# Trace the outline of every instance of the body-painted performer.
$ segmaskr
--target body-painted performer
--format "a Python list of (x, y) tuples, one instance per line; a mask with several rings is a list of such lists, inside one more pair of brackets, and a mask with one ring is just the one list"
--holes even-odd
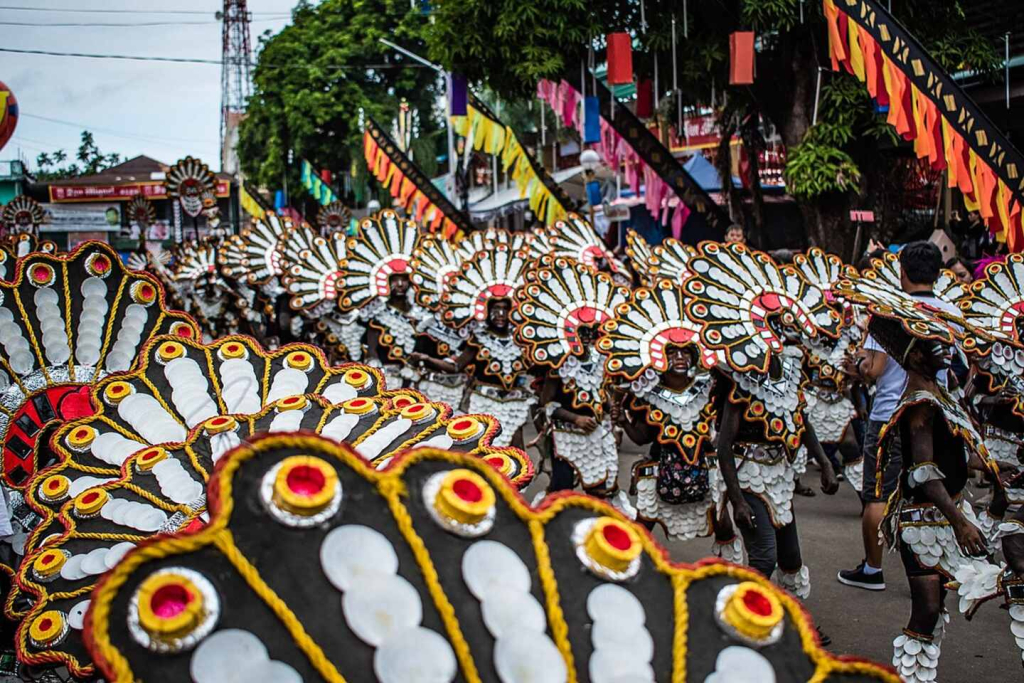
[[(609, 355), (607, 366), (609, 373), (630, 380), (630, 399), (614, 404), (615, 419), (632, 441), (640, 445), (651, 444), (649, 455), (633, 467), (633, 483), (637, 496), (638, 518), (650, 524), (660, 524), (672, 540), (686, 540), (711, 534), (715, 504), (714, 472), (710, 470), (708, 456), (712, 445), (714, 413), (712, 403), (713, 375), (707, 368), (717, 362), (717, 356), (702, 349), (697, 338), (698, 326), (686, 316), (683, 292), (672, 282), (661, 280), (655, 287), (635, 289), (629, 302), (617, 308), (615, 318), (603, 325), (599, 348)], [(734, 553), (727, 559), (737, 559)]]
[(502, 433), (494, 440), (496, 445), (523, 445), (521, 429), (530, 416), (530, 409), (537, 401), (537, 396), (528, 387), (528, 366), (521, 347), (512, 332), (511, 318), (513, 305), (512, 297), (516, 288), (522, 284), (527, 261), (525, 252), (513, 252), (507, 245), (500, 244), (490, 249), (485, 249), (461, 265), (459, 272), (451, 278), (448, 290), (442, 294), (441, 312), (444, 323), (457, 330), (469, 326), (470, 333), (463, 351), (454, 361), (433, 358), (417, 352), (412, 358), (417, 367), (451, 374), (463, 372), (472, 366), (472, 375), (469, 389), (468, 409), (470, 413), (487, 413), (498, 417), (503, 427)]
[[(868, 331), (889, 356), (897, 361), (907, 374), (906, 386), (894, 413), (879, 434), (879, 470), (884, 470), (891, 451), (902, 459), (897, 488), (887, 504), (881, 529), (889, 546), (900, 553), (912, 594), (911, 616), (901, 635), (894, 640), (893, 663), (905, 681), (915, 683), (935, 680), (947, 615), (944, 610), (945, 583), (967, 573), (973, 576), (986, 572), (986, 551), (986, 541), (972, 509), (962, 495), (972, 469), (988, 472), (993, 483), (999, 486), (980, 435), (969, 416), (939, 380), (949, 368), (956, 329), (938, 317), (938, 310), (906, 292), (878, 280), (851, 278), (837, 283), (836, 293), (867, 307), (871, 315)], [(890, 441), (899, 437), (899, 448), (890, 448)]]
[(605, 374), (605, 357), (595, 346), (599, 325), (614, 315), (614, 309), (626, 301), (629, 293), (627, 289), (614, 284), (610, 276), (582, 263), (563, 257), (544, 256), (529, 266), (525, 283), (516, 292), (518, 314), (517, 337), (530, 361), (546, 371), (540, 401), (547, 419), (553, 442), (552, 477), (547, 491), (573, 489), (578, 479), (585, 492), (612, 499), (625, 510), (631, 509), (625, 494), (617, 488), (618, 449), (609, 412), (611, 378)]
[(364, 361), (372, 366), (382, 368), (389, 388), (396, 389), (415, 382), (419, 375), (407, 362), (417, 343), (417, 324), (431, 314), (413, 301), (410, 276), (413, 253), (418, 244), (418, 227), (414, 222), (401, 219), (392, 211), (383, 211), (378, 218), (362, 220), (357, 235), (348, 240), (345, 259), (341, 264), (342, 276), (339, 280), (339, 308), (344, 312), (357, 310), (359, 319), (366, 325)]
[(792, 504), (795, 476), (793, 462), (802, 444), (820, 465), (822, 491), (831, 494), (839, 487), (833, 470), (804, 414), (805, 402), (802, 386), (803, 339), (823, 334), (836, 337), (841, 323), (839, 314), (828, 305), (821, 289), (806, 280), (792, 265), (778, 266), (767, 255), (738, 244), (722, 245), (705, 242), (688, 265), (693, 274), (682, 287), (690, 299), (686, 311), (701, 327), (699, 336), (704, 347), (724, 353), (714, 397), (718, 418), (718, 463), (723, 487), (744, 540), (750, 565), (770, 577), (778, 566), (777, 583), (804, 599), (810, 594), (809, 571), (802, 560)]

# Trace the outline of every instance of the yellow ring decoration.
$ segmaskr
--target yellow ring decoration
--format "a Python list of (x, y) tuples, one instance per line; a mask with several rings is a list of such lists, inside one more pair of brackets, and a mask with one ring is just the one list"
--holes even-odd
[[(298, 455), (289, 457), (283, 460), (274, 481), (273, 501), (279, 507), (296, 515), (311, 516), (323, 510), (333, 499), (338, 481), (337, 471), (320, 457)], [(294, 490), (290, 477), (300, 468), (308, 468), (318, 473), (322, 479), (319, 490), (312, 493)]]
[[(166, 638), (175, 638), (186, 635), (198, 626), (204, 615), (204, 603), (202, 594), (192, 581), (182, 575), (173, 573), (164, 573), (148, 577), (140, 585), (138, 591), (138, 604), (139, 622), (143, 629), (151, 635)], [(188, 593), (188, 601), (180, 612), (172, 616), (163, 616), (156, 613), (153, 608), (153, 600), (161, 590), (173, 590), (176, 586)]]
[(467, 469), (455, 469), (446, 474), (442, 481), (435, 500), (435, 508), (441, 515), (465, 524), (475, 524), (484, 519), (495, 503), (495, 494), (493, 488), (479, 474)]
[[(587, 553), (593, 560), (614, 571), (621, 572), (628, 568), (630, 564), (643, 551), (639, 536), (634, 529), (614, 518), (605, 516), (597, 519), (583, 543)], [(628, 544), (624, 549), (609, 541), (608, 534), (617, 535), (621, 533)]]
[(46, 646), (53, 644), (64, 632), (66, 620), (64, 615), (59, 610), (49, 610), (42, 613), (33, 620), (29, 628), (29, 637), (35, 642), (41, 645)]

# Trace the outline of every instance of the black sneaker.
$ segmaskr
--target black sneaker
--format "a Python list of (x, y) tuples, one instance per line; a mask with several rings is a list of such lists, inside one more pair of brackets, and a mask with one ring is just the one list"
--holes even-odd
[(837, 575), (837, 579), (842, 584), (874, 591), (881, 591), (886, 589), (883, 572), (879, 571), (870, 575), (866, 574), (864, 570), (866, 562), (862, 561), (854, 570), (841, 570)]

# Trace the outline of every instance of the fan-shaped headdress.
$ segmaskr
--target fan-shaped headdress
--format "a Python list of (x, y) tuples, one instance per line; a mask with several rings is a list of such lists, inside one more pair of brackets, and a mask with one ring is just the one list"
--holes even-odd
[(168, 196), (174, 201), (178, 201), (186, 214), (194, 218), (198, 216), (204, 209), (204, 195), (215, 193), (216, 180), (212, 172), (206, 164), (190, 156), (180, 160), (167, 171), (166, 183)]
[(533, 263), (527, 271), (524, 285), (515, 291), (520, 319), (517, 323), (517, 335), (529, 358), (536, 363), (557, 368), (570, 356), (583, 354), (584, 349), (578, 337), (579, 326), (599, 326), (613, 316), (616, 308), (629, 298), (629, 290), (614, 283), (609, 275), (572, 260), (548, 255)]
[(154, 205), (141, 193), (134, 196), (128, 203), (125, 209), (125, 213), (130, 223), (138, 225), (144, 239), (147, 230), (156, 220), (156, 213)]
[(681, 288), (666, 279), (651, 288), (638, 288), (632, 292), (630, 299), (616, 307), (614, 318), (602, 324), (602, 337), (598, 342), (598, 348), (609, 357), (605, 366), (609, 373), (635, 380), (648, 369), (659, 375), (668, 369), (665, 348), (671, 345), (685, 346), (691, 344), (696, 345), (700, 362), (707, 368), (716, 366), (720, 355), (702, 346), (699, 338), (700, 326), (687, 315), (685, 307), (686, 299)]
[(651, 273), (654, 252), (650, 244), (638, 233), (631, 228), (626, 235), (627, 244), (626, 251), (633, 269), (643, 286), (648, 286), (652, 284)]
[(422, 241), (414, 256), (412, 281), (415, 291), (417, 303), (431, 310), (436, 310), (440, 305), (442, 294), (446, 290), (449, 279), (457, 273), (465, 257), (464, 253), (447, 240), (428, 238)]
[(673, 238), (667, 238), (661, 244), (654, 246), (650, 269), (655, 277), (661, 279), (668, 279), (678, 284), (682, 284), (690, 275), (689, 262), (697, 253), (696, 249)]
[(308, 225), (292, 228), (279, 242), (278, 251), (284, 273), (282, 279), (285, 287), (291, 297), (290, 305), (293, 310), (311, 310), (326, 302), (333, 302), (338, 298), (341, 287), (340, 281), (344, 275), (340, 265), (347, 257), (347, 237), (343, 231), (336, 231), (325, 237), (318, 234)]
[(498, 245), (491, 249), (486, 249), (462, 264), (459, 271), (450, 281), (448, 290), (442, 294), (442, 318), (445, 323), (460, 329), (471, 321), (485, 322), (487, 318), (487, 305), (493, 299), (510, 299), (516, 290), (523, 282), (527, 260), (526, 252), (514, 252), (506, 245)]
[(338, 199), (320, 207), (317, 216), (317, 222), (318, 226), (323, 233), (328, 234), (337, 231), (343, 231), (347, 228), (351, 218), (351, 211)]
[(797, 326), (804, 337), (813, 338), (822, 333), (832, 337), (837, 337), (842, 321), (840, 315), (828, 305), (824, 292), (817, 286), (809, 282), (791, 265), (778, 266), (767, 254), (749, 249), (741, 244), (723, 244), (704, 242), (689, 263), (692, 275), (684, 285), (685, 294), (692, 298), (687, 306), (688, 315), (701, 325), (701, 342), (710, 349), (724, 351), (727, 364), (736, 372), (767, 372), (771, 357), (783, 350), (783, 340), (770, 323), (772, 316), (779, 316)]
[(198, 334), (194, 322), (183, 313), (167, 311), (161, 287), (153, 277), (124, 269), (117, 254), (105, 244), (87, 243), (70, 254), (50, 255), (37, 252), (17, 261), (10, 282), (0, 282), (0, 435), (3, 439), (3, 477), (5, 485), (20, 489), (37, 469), (37, 442), (43, 427), (52, 421), (73, 419), (92, 412), (88, 399), (77, 390), (110, 373), (129, 370), (145, 340), (154, 335), (168, 332), (192, 338)]
[(175, 257), (173, 271), (175, 280), (181, 282), (194, 282), (202, 278), (211, 278), (219, 280), (217, 265), (217, 248), (210, 242), (196, 242), (191, 240), (179, 245), (175, 251)]
[(399, 218), (393, 211), (384, 210), (375, 219), (365, 219), (360, 223), (357, 235), (347, 240), (347, 257), (340, 263), (344, 275), (339, 281), (339, 307), (347, 312), (364, 306), (378, 297), (390, 296), (390, 276), (403, 273), (411, 275), (411, 262), (419, 240), (419, 231), (415, 222)]
[(32, 198), (24, 195), (18, 195), (4, 206), (0, 219), (7, 231), (18, 233), (30, 232), (34, 234), (38, 233), (39, 227), (46, 219), (42, 206)]
[[(18, 605), (26, 598), (32, 603), (20, 624), (19, 657), (33, 664), (63, 662), (78, 675), (89, 675), (91, 666), (83, 647), (80, 615), (97, 576), (137, 544), (157, 532), (193, 528), (205, 507), (205, 483), (223, 454), (257, 433), (308, 430), (351, 445), (368, 461), (381, 468), (399, 451), (426, 445), (474, 454), (525, 484), (533, 473), (527, 457), (518, 450), (489, 446), (500, 427), (492, 416), (453, 416), (449, 405), (432, 403), (415, 391), (384, 391), (378, 370), (360, 365), (329, 366), (315, 346), (293, 345), (268, 353), (248, 337), (230, 337), (205, 345), (164, 337), (153, 340), (136, 371), (104, 380), (92, 391), (98, 414), (64, 426), (53, 436), (58, 461), (34, 478), (25, 495), (43, 520), (29, 540), (26, 558), (16, 574)], [(301, 469), (290, 475), (298, 495), (315, 481), (297, 482), (304, 474), (315, 478), (316, 473)], [(44, 629), (47, 619), (60, 629)]]
[[(588, 680), (653, 680), (655, 670), (674, 680), (698, 680), (708, 672), (746, 671), (755, 679), (898, 681), (887, 668), (833, 657), (819, 646), (809, 619), (797, 601), (752, 570), (714, 561), (693, 565), (673, 564), (647, 531), (601, 501), (574, 493), (554, 498), (540, 510), (531, 509), (500, 476), (475, 459), (431, 449), (400, 456), (387, 471), (377, 472), (352, 451), (309, 436), (271, 435), (235, 451), (216, 472), (210, 525), (195, 534), (159, 541), (129, 554), (95, 592), (88, 637), (106, 680), (125, 683), (144, 674), (151, 681), (220, 680), (240, 666), (239, 652), (254, 679), (395, 683), (460, 680), (547, 681)], [(168, 596), (192, 595), (194, 618), (171, 621)], [(689, 605), (685, 622), (671, 606)]]
[(278, 246), (280, 241), (284, 238), (284, 228), (280, 220), (275, 214), (267, 213), (264, 218), (242, 229), (239, 235), (230, 240), (233, 247), (222, 249), (218, 256), (218, 262), (224, 275), (237, 279), (250, 286), (261, 286), (270, 283), (274, 278), (282, 275), (284, 271)]
[(593, 267), (599, 267), (602, 260), (606, 261), (613, 272), (620, 272), (624, 269), (623, 264), (612, 255), (587, 221), (575, 213), (569, 213), (565, 219), (556, 221), (549, 231), (551, 253), (555, 256), (565, 257)]

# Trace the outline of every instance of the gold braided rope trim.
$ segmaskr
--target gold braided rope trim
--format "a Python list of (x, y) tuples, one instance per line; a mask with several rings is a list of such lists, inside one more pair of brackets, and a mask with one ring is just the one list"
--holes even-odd
[(271, 609), (289, 632), (298, 647), (309, 659), (313, 667), (329, 683), (345, 683), (345, 679), (331, 662), (317, 643), (309, 636), (298, 619), (285, 603), (263, 580), (256, 569), (234, 544), (230, 530), (222, 529), (214, 536), (213, 543), (235, 568), (246, 583)]
[[(409, 514), (399, 499), (406, 486), (401, 476), (416, 463), (441, 461), (469, 469), (483, 476), (530, 531), (555, 643), (567, 663), (570, 683), (578, 681), (557, 585), (544, 532), (546, 524), (566, 508), (581, 508), (600, 515), (612, 516), (637, 530), (641, 544), (657, 571), (671, 580), (675, 591), (674, 608), (676, 622), (673, 641), (674, 683), (685, 683), (687, 613), (684, 589), (692, 582), (714, 576), (727, 576), (740, 581), (753, 581), (779, 599), (801, 637), (802, 648), (815, 666), (815, 681), (836, 673), (865, 674), (890, 683), (899, 683), (898, 677), (887, 667), (848, 658), (836, 658), (820, 647), (814, 627), (798, 601), (752, 570), (709, 559), (691, 565), (670, 562), (667, 552), (643, 527), (627, 521), (616, 508), (598, 499), (572, 493), (549, 496), (538, 510), (531, 508), (494, 468), (471, 456), (425, 448), (399, 454), (386, 469), (379, 472), (346, 445), (338, 445), (318, 436), (298, 434), (270, 434), (234, 451), (218, 466), (210, 485), (211, 522), (206, 528), (188, 535), (155, 539), (130, 552), (96, 587), (86, 631), (88, 647), (110, 681), (129, 683), (135, 678), (127, 660), (109, 639), (110, 606), (127, 579), (142, 565), (154, 559), (191, 552), (217, 542), (216, 537), (226, 527), (234, 508), (231, 483), (242, 464), (277, 448), (296, 449), (337, 461), (376, 487), (400, 513)], [(410, 548), (429, 587), (428, 573), (434, 571), (428, 548), (422, 547)], [(449, 634), (462, 631), (453, 611), (438, 610)], [(281, 605), (279, 619), (295, 618), (287, 606)], [(310, 638), (301, 631), (297, 637)]]
[(410, 514), (401, 501), (401, 497), (408, 495), (404, 482), (396, 478), (382, 478), (377, 481), (377, 489), (387, 502), (400, 532), (410, 548), (419, 567), (432, 599), (445, 627), (467, 683), (480, 683), (481, 680), (467, 642), (463, 634), (453, 606), (448, 599), (442, 587), (435, 567), (423, 540), (416, 534)]
[[(67, 261), (61, 264), (62, 271), (64, 300), (65, 304), (64, 319), (68, 345), (70, 350), (74, 348), (74, 339), (72, 335), (71, 316), (71, 293), (67, 270)], [(69, 370), (69, 377), (73, 382), (76, 378), (74, 353), (70, 353), (67, 363)]]
[(567, 683), (576, 683), (577, 677), (574, 657), (568, 637), (568, 626), (561, 608), (557, 582), (551, 562), (549, 550), (545, 539), (543, 523), (535, 519), (528, 522), (528, 526), (531, 536), (536, 557), (538, 572), (545, 595), (545, 604), (553, 639), (566, 664), (568, 676)]
[(673, 647), (673, 672), (672, 683), (686, 683), (686, 661), (688, 634), (688, 622), (689, 616), (686, 592), (691, 582), (688, 578), (675, 574), (672, 578), (672, 583), (674, 594), (673, 612), (674, 616)]

